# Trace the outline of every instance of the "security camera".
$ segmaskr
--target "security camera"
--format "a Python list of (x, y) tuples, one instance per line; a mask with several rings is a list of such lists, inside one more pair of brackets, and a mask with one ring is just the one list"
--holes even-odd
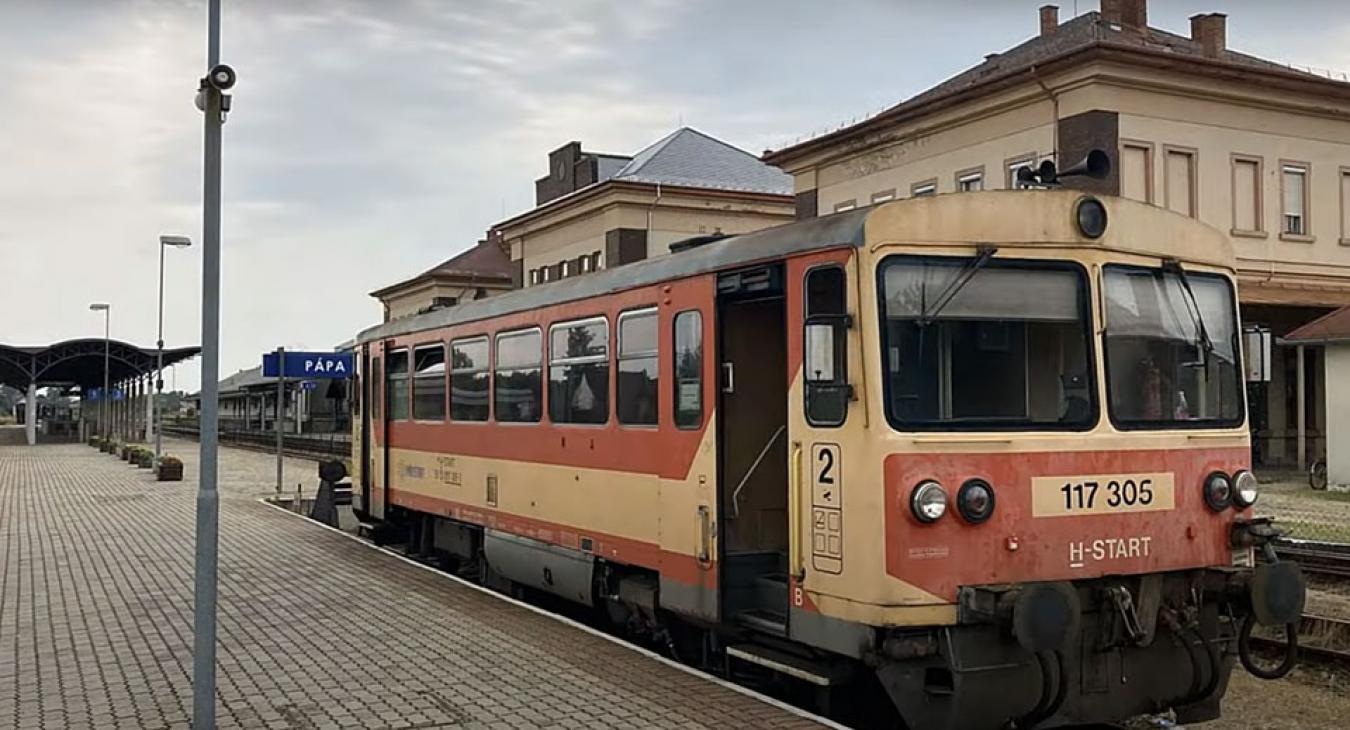
[(224, 91), (230, 89), (235, 83), (237, 79), (236, 73), (230, 66), (223, 64), (218, 64), (209, 70), (206, 80), (212, 87), (219, 91)]

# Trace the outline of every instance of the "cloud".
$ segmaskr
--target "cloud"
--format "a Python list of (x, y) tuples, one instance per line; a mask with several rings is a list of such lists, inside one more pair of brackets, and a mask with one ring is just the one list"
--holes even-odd
[[(493, 0), (224, 0), (222, 57), (240, 72), (225, 132), (221, 374), (252, 366), (274, 346), (328, 348), (377, 320), (380, 310), (367, 292), (420, 271), (472, 244), (491, 223), (529, 207), (546, 152), (576, 138), (592, 149), (631, 154), (683, 121), (754, 152), (891, 104), (1035, 33), (1037, 0), (950, 5), (872, 0), (835, 4), (697, 0)], [(173, 346), (199, 340), (201, 151), (202, 119), (191, 100), (204, 65), (205, 3), (201, 0), (6, 0), (0, 3), (0, 110), (0, 341), (25, 344), (98, 334), (101, 322), (86, 309), (93, 299), (112, 302), (113, 335), (147, 345), (155, 340), (157, 239), (160, 233), (188, 233), (199, 245), (167, 255), (166, 340)], [(1347, 67), (1347, 26), (1329, 4), (1315, 6), (1325, 21), (1306, 35), (1307, 15), (1261, 4), (1231, 3), (1230, 44), (1311, 65)], [(1185, 33), (1185, 13), (1212, 10), (1200, 0), (1154, 7), (1160, 24)], [(196, 388), (195, 364), (179, 369), (179, 386)]]

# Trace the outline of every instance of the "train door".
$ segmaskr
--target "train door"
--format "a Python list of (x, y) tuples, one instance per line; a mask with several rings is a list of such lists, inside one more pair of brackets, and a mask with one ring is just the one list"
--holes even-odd
[(373, 519), (384, 519), (387, 500), (388, 473), (387, 468), (387, 408), (382, 361), (382, 345), (369, 360), (369, 374), (366, 379), (367, 387), (366, 408), (369, 446), (365, 449), (369, 474), (370, 492), (369, 513)]
[(785, 635), (788, 611), (787, 579), (788, 519), (786, 329), (782, 266), (776, 264), (724, 274), (718, 280), (718, 348), (721, 377), (718, 408), (720, 533), (722, 617), (762, 631)]

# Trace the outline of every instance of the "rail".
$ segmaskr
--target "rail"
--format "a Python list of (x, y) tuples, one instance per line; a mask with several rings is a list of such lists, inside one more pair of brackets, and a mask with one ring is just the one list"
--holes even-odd
[[(1350, 666), (1350, 620), (1311, 614), (1306, 614), (1300, 619), (1299, 634), (1299, 651), (1301, 656), (1309, 657), (1343, 666)], [(1284, 648), (1284, 638), (1273, 638), (1263, 635), (1252, 635), (1252, 641), (1255, 645), (1270, 648)]]
[[(283, 449), (286, 454), (305, 457), (351, 457), (351, 442), (348, 434), (284, 434)], [(227, 431), (223, 430), (218, 433), (221, 444), (271, 452), (275, 452), (275, 432), (267, 431)], [(196, 426), (174, 425), (166, 424), (163, 428), (164, 434), (195, 440), (199, 439), (199, 430)]]
[(1307, 573), (1342, 578), (1350, 578), (1350, 545), (1331, 543), (1286, 540), (1276, 544), (1276, 551), (1281, 558), (1296, 562), (1303, 571)]

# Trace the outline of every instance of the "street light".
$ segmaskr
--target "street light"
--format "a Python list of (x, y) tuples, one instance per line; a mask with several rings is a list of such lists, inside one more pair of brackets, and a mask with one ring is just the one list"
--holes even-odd
[(102, 311), (105, 315), (105, 352), (103, 378), (103, 387), (100, 399), (100, 424), (99, 431), (101, 437), (107, 438), (107, 419), (108, 399), (110, 398), (109, 385), (110, 347), (110, 305), (106, 303), (91, 303), (88, 308), (92, 311)]
[(162, 419), (160, 401), (162, 394), (163, 349), (164, 273), (164, 252), (167, 247), (185, 248), (191, 245), (191, 241), (187, 236), (161, 235), (159, 239), (160, 247), (158, 321), (156, 391), (152, 399), (152, 417), (155, 436), (155, 463), (158, 464), (161, 456), (162, 435)]

